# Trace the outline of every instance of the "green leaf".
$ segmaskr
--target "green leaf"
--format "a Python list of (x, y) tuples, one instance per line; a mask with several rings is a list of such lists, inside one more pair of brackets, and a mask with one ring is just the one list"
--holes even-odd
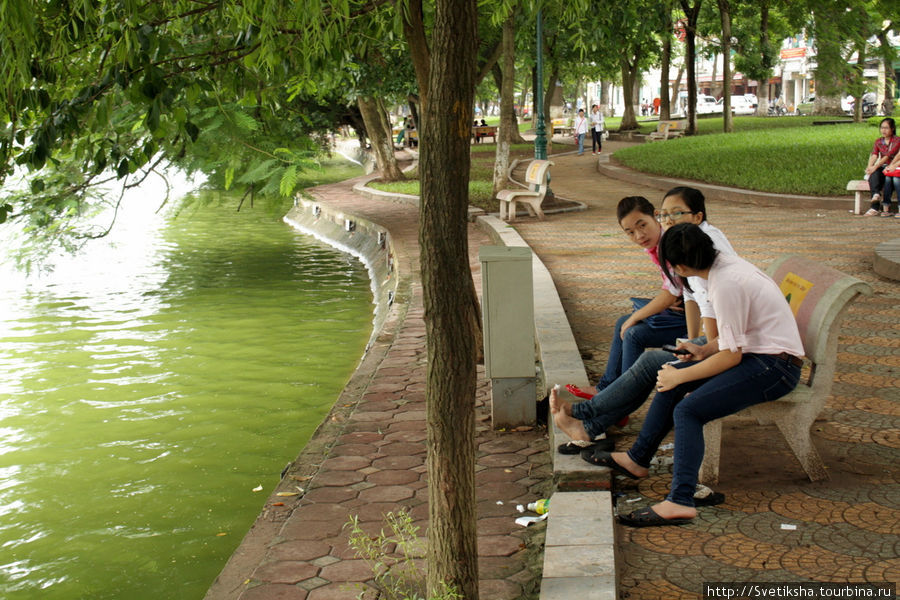
[(297, 185), (298, 175), (297, 168), (295, 165), (291, 165), (283, 173), (280, 181), (279, 190), (282, 196), (289, 197), (292, 193)]
[(228, 167), (225, 172), (225, 178), (224, 187), (226, 191), (230, 189), (234, 176), (234, 167)]
[(0, 205), (0, 223), (3, 223), (7, 220), (8, 216), (12, 211), (12, 206), (8, 204), (3, 204), (5, 205)]

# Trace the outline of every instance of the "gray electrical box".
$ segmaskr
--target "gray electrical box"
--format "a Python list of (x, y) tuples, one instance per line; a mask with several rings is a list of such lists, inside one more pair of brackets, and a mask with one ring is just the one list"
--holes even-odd
[(485, 364), (486, 374), (492, 384), (492, 424), (496, 428), (535, 424), (536, 416), (535, 375), (535, 350), (532, 253), (529, 247), (484, 246), (480, 249), (479, 258), (482, 265), (482, 300)]

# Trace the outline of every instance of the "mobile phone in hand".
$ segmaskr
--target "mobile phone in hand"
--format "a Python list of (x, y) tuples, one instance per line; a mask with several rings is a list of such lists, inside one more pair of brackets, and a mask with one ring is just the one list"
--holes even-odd
[(690, 350), (683, 348), (676, 348), (676, 346), (670, 344), (662, 345), (662, 350), (678, 355), (689, 355), (691, 354)]

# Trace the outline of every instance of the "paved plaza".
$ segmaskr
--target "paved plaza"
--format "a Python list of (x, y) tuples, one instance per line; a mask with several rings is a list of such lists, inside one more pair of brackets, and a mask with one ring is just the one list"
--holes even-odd
[[(693, 523), (682, 527), (638, 529), (615, 526), (620, 599), (700, 598), (703, 582), (900, 582), (900, 283), (880, 277), (872, 271), (873, 249), (879, 243), (900, 237), (900, 220), (855, 217), (842, 208), (766, 207), (707, 198), (709, 221), (724, 231), (739, 254), (764, 269), (777, 256), (796, 252), (869, 282), (876, 293), (853, 304), (843, 324), (833, 394), (814, 429), (814, 440), (828, 468), (830, 480), (810, 483), (775, 428), (742, 422), (725, 426), (720, 482), (716, 489), (727, 496), (724, 505), (702, 509)], [(262, 514), (206, 598), (320, 600), (354, 598), (371, 574), (349, 549), (344, 525), (352, 514), (373, 534), (382, 527), (383, 513), (406, 507), (423, 534), (427, 525), (424, 407), (425, 344), (418, 271), (416, 206), (361, 197), (345, 182), (313, 190), (321, 204), (387, 227), (397, 248), (402, 290), (385, 327), (316, 436), (287, 474), (283, 485), (302, 485), (307, 493), (299, 498), (271, 497)], [(592, 380), (603, 370), (614, 321), (630, 309), (630, 296), (652, 296), (660, 283), (643, 252), (627, 240), (615, 221), (615, 204), (625, 195), (643, 195), (658, 205), (664, 192), (658, 187), (628, 183), (599, 174), (596, 156), (553, 155), (552, 186), (558, 196), (583, 202), (587, 210), (547, 215), (546, 219), (519, 218), (514, 227), (550, 270)], [(545, 429), (495, 433), (489, 426), (489, 387), (480, 369), (477, 440), (477, 506), (482, 600), (538, 598), (544, 526), (518, 527), (515, 506), (551, 494), (550, 449)], [(629, 509), (663, 499), (671, 477), (665, 454), (649, 476), (637, 483), (616, 478), (612, 489), (619, 504)], [(469, 247), (476, 283), (480, 287), (478, 247), (490, 243), (486, 234), (472, 224)], [(617, 448), (628, 448), (642, 421), (641, 413), (616, 435)], [(605, 143), (605, 151), (616, 150), (617, 143)]]

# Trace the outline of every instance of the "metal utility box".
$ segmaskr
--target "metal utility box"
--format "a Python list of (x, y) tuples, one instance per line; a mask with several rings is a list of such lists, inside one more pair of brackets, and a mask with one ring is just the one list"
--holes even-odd
[(532, 425), (536, 421), (534, 312), (532, 266), (532, 251), (526, 247), (484, 246), (480, 249), (479, 256), (482, 267), (482, 300), (484, 347), (486, 375), (492, 380), (492, 424), (496, 428)]

